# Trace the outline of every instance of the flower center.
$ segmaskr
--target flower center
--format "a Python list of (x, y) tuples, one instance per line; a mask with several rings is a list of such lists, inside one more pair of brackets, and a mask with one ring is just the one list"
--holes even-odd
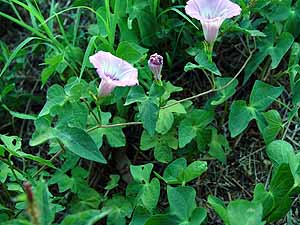
[(117, 74), (111, 74), (105, 73), (105, 76), (109, 77), (110, 79), (116, 81), (114, 80), (119, 80), (116, 75)]

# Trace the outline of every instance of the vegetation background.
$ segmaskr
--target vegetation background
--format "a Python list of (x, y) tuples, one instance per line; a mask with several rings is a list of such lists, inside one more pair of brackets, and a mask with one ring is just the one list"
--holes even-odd
[[(109, 224), (114, 225), (197, 224), (299, 224), (300, 159), (299, 148), (299, 119), (298, 115), (300, 99), (299, 67), (300, 0), (234, 0), (242, 9), (241, 15), (224, 21), (213, 48), (212, 61), (210, 61), (200, 22), (189, 17), (184, 10), (186, 0), (69, 0), (0, 0), (0, 198), (0, 224)], [(139, 86), (115, 89), (111, 95), (98, 99), (99, 77), (89, 60), (90, 56), (99, 50), (110, 52), (134, 65), (139, 71)], [(148, 66), (149, 56), (156, 52), (164, 57), (162, 76), (162, 86), (157, 85)]]

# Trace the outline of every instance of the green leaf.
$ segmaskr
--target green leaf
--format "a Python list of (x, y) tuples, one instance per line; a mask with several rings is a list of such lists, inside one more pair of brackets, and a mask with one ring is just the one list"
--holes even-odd
[(183, 173), (187, 166), (187, 162), (185, 158), (180, 158), (175, 160), (171, 163), (170, 163), (164, 171), (163, 176), (164, 181), (168, 183), (169, 184), (179, 184), (182, 182), (179, 180), (179, 176)]
[(268, 217), (266, 220), (271, 224), (285, 217), (291, 209), (293, 202), (293, 200), (291, 198), (287, 197), (280, 199), (277, 203), (274, 210)]
[(13, 117), (25, 120), (34, 120), (38, 117), (36, 115), (21, 113), (10, 110), (4, 103), (2, 106), (2, 107), (8, 111)]
[(141, 150), (148, 150), (155, 147), (158, 143), (159, 145), (158, 138), (154, 138), (149, 135), (148, 132), (144, 131), (143, 132), (141, 137), (141, 141), (140, 146)]
[(172, 150), (169, 146), (163, 144), (159, 144), (155, 146), (154, 150), (154, 154), (155, 160), (156, 158), (159, 162), (166, 163), (172, 160), (173, 159), (173, 155)]
[(67, 149), (83, 158), (101, 163), (106, 163), (106, 161), (102, 154), (99, 150), (92, 138), (83, 130), (79, 128), (73, 127), (59, 127), (55, 129), (54, 134), (55, 132), (55, 137), (59, 139), (65, 146)]
[(292, 146), (287, 142), (282, 140), (276, 140), (267, 145), (267, 149), (266, 149), (268, 156), (271, 160), (275, 167), (276, 168), (280, 166), (282, 164), (288, 164), (289, 162), (290, 157), (294, 156), (294, 150)]
[(294, 154), (290, 154), (289, 161), (289, 165), (294, 178), (295, 183), (294, 186), (296, 187), (300, 187), (300, 155), (299, 153), (295, 155)]
[(77, 77), (71, 77), (68, 81), (68, 83), (64, 86), (64, 90), (67, 96), (69, 101), (72, 103), (76, 102), (81, 101), (81, 98), (90, 98), (91, 96), (90, 92), (94, 92), (94, 95), (97, 91), (94, 82), (92, 82), (89, 84), (84, 80)]
[(158, 82), (153, 82), (148, 93), (149, 97), (153, 99), (161, 97), (164, 93), (165, 92), (165, 88), (157, 83)]
[(193, 211), (196, 207), (196, 203), (195, 200), (196, 194), (195, 190), (191, 187), (178, 187), (174, 188), (168, 185), (167, 190), (168, 199), (170, 206), (170, 212), (175, 215), (181, 220), (184, 221), (188, 221)]
[(263, 217), (265, 218), (271, 211), (274, 208), (275, 204), (275, 200), (273, 195), (271, 192), (267, 192), (265, 189), (263, 184), (260, 183), (255, 186), (253, 202), (261, 203), (263, 207)]
[(253, 107), (258, 110), (263, 111), (269, 107), (275, 99), (279, 97), (283, 91), (285, 89), (282, 87), (275, 87), (258, 80), (255, 83), (250, 96), (250, 106)]
[(233, 21), (233, 23), (229, 23), (228, 25), (230, 26), (230, 31), (235, 31), (244, 33), (249, 35), (253, 37), (267, 37), (265, 36), (267, 35), (262, 32), (258, 30), (254, 30), (243, 27), (241, 27)]
[(37, 185), (35, 191), (35, 195), (37, 200), (37, 204), (39, 209), (40, 217), (39, 215), (40, 223), (42, 225), (50, 225), (54, 219), (55, 213), (50, 207), (49, 197), (49, 193), (48, 188), (45, 182), (44, 181), (40, 181)]
[(228, 214), (229, 224), (232, 225), (242, 225), (240, 224), (251, 225), (253, 224), (258, 225), (263, 225), (266, 223), (262, 221), (263, 217), (263, 208), (261, 204), (255, 202), (251, 202), (244, 200), (236, 200), (229, 203), (228, 208)]
[[(187, 113), (183, 105), (179, 103), (170, 107), (162, 109), (159, 111), (159, 115), (158, 120), (156, 126), (156, 130), (158, 133), (165, 134), (171, 129), (174, 122), (174, 113), (183, 114)], [(172, 104), (176, 102), (175, 100), (171, 100), (167, 102), (167, 105)]]
[(161, 98), (165, 101), (169, 99), (172, 93), (180, 92), (184, 89), (182, 87), (174, 86), (171, 82), (167, 81), (169, 82), (164, 83), (165, 92)]
[(148, 220), (151, 215), (148, 210), (143, 207), (136, 207), (133, 214), (132, 219), (129, 225), (145, 225), (146, 221)]
[(107, 220), (107, 225), (125, 225), (126, 223), (126, 217), (130, 217), (132, 213), (133, 209), (132, 205), (128, 200), (121, 196), (114, 196), (113, 198), (106, 201), (102, 210), (106, 210), (104, 211), (110, 210)]
[(126, 106), (136, 102), (142, 102), (146, 100), (147, 99), (147, 95), (146, 97), (144, 90), (142, 86), (134, 86), (133, 88), (132, 86), (128, 94), (125, 105)]
[(254, 117), (253, 108), (247, 106), (246, 102), (242, 100), (238, 100), (240, 101), (234, 101), (231, 106), (230, 110), (229, 119), (229, 130), (232, 138), (235, 137), (244, 131), (247, 127), (250, 121), (256, 117)]
[(72, 189), (75, 184), (75, 180), (67, 175), (63, 173), (59, 173), (61, 174), (56, 174), (49, 180), (49, 184), (57, 184), (59, 191), (60, 192), (62, 193), (70, 189)]
[(3, 143), (4, 143), (6, 148), (4, 149), (6, 150), (12, 155), (16, 157), (23, 158), (38, 162), (39, 163), (43, 165), (46, 165), (52, 168), (55, 168), (50, 160), (46, 160), (38, 156), (26, 153), (21, 150), (21, 141), (22, 139), (16, 136), (10, 136), (0, 135), (0, 138)]
[(208, 168), (207, 166), (207, 162), (203, 161), (195, 161), (188, 165), (187, 167), (184, 171), (184, 173), (183, 178), (178, 178), (183, 181), (186, 183), (200, 176), (205, 172), (206, 172)]
[(164, 134), (168, 132), (171, 129), (174, 122), (174, 117), (173, 113), (168, 110), (168, 108), (166, 109), (161, 109), (159, 112), (159, 114), (156, 126), (156, 131), (159, 133)]
[(131, 31), (134, 20), (136, 20), (138, 28), (140, 35), (140, 39), (144, 45), (149, 46), (153, 43), (154, 36), (153, 35), (157, 30), (159, 26), (156, 19), (147, 6), (149, 5), (148, 1), (135, 1), (134, 3), (129, 5), (127, 8), (126, 12), (127, 12), (129, 16), (127, 21), (128, 25), (128, 27)]
[(31, 147), (32, 146), (36, 146), (41, 144), (55, 137), (54, 134), (53, 129), (51, 126), (51, 122), (48, 118), (44, 117), (40, 117), (34, 122), (35, 126), (35, 130), (29, 143)]
[(298, 80), (294, 85), (292, 89), (292, 94), (293, 100), (292, 98), (293, 105), (297, 105), (298, 106), (300, 102), (300, 80)]
[(195, 161), (188, 166), (187, 165), (186, 159), (182, 158), (179, 158), (174, 161), (170, 164), (168, 166), (164, 171), (163, 176), (164, 181), (168, 184), (181, 184), (183, 185), (202, 175), (203, 173), (207, 171), (207, 163), (203, 161)]
[(273, 42), (272, 37), (266, 37), (262, 43), (259, 47), (259, 52), (255, 53), (254, 55), (248, 64), (245, 69), (245, 71), (244, 84), (249, 79), (252, 74), (256, 71), (259, 66), (269, 54), (272, 60), (271, 66), (271, 70), (277, 68), (282, 59), (287, 52), (293, 44), (294, 40), (293, 36), (289, 33), (285, 32), (283, 32), (278, 39), (276, 44)]
[(188, 225), (196, 225), (205, 224), (207, 216), (207, 213), (205, 209), (203, 208), (196, 208), (193, 212), (189, 222)]
[(154, 155), (157, 160), (164, 163), (171, 161), (173, 157), (172, 150), (172, 149), (176, 150), (178, 147), (178, 141), (176, 132), (172, 131), (166, 134), (162, 135), (157, 134), (153, 136), (149, 136), (148, 132), (144, 131), (142, 134), (141, 141), (140, 149), (143, 150), (148, 150), (152, 148), (154, 148)]
[[(90, 136), (92, 137), (98, 148), (102, 146), (103, 139), (102, 141), (104, 135), (105, 136), (110, 146), (116, 148), (122, 147), (126, 145), (126, 141), (125, 136), (122, 130), (123, 127), (114, 127), (110, 128), (98, 128), (94, 130), (89, 132)], [(112, 124), (108, 121), (110, 120), (112, 116), (110, 112), (102, 112), (100, 113), (101, 117), (101, 124), (103, 125), (107, 125)], [(94, 117), (90, 117), (89, 124), (93, 127), (100, 125), (97, 122)], [(118, 118), (114, 118), (112, 123), (119, 123), (115, 121)], [(96, 109), (94, 113), (97, 113)]]
[(121, 41), (123, 42), (120, 42), (116, 51), (116, 55), (121, 58), (129, 62), (130, 63), (134, 63), (132, 64), (139, 62), (145, 55), (148, 51), (148, 49), (144, 48), (139, 45), (135, 43), (126, 41)]
[(143, 101), (140, 107), (140, 117), (144, 127), (149, 133), (149, 134), (153, 136), (154, 135), (157, 121), (158, 118), (159, 108), (154, 102), (150, 100), (146, 100), (144, 103)]
[[(11, 172), (11, 171), (8, 165), (2, 162), (0, 162), (0, 181), (1, 183), (5, 183), (5, 181), (6, 181), (8, 177)], [(1, 206), (0, 209), (1, 211)]]
[(199, 64), (198, 65), (188, 62), (183, 71), (187, 72), (191, 70), (198, 69), (202, 69), (207, 70), (211, 72), (216, 75), (221, 76), (221, 74), (214, 62), (211, 62), (208, 58), (208, 57), (204, 51), (205, 50), (203, 50), (198, 53), (199, 54), (195, 57), (195, 61)]
[(60, 110), (58, 114), (59, 119), (57, 124), (56, 126), (58, 127), (62, 126), (77, 127), (83, 129), (87, 128), (86, 127), (88, 114), (89, 112), (87, 108), (83, 103), (79, 103), (75, 102), (76, 103), (71, 103), (67, 102)]
[[(235, 94), (238, 83), (237, 79), (234, 79), (234, 81), (227, 87), (218, 92), (217, 91), (216, 99), (211, 102), (212, 105), (219, 105), (223, 103), (227, 100), (233, 95)], [(216, 88), (221, 88), (228, 84), (233, 78), (227, 77), (217, 77), (215, 82), (216, 86)]]
[(276, 45), (276, 46), (269, 49), (270, 53), (269, 53), (272, 59), (272, 61), (271, 68), (273, 69), (277, 68), (277, 67), (284, 56), (290, 48), (292, 45), (294, 41), (294, 38), (290, 33), (284, 32), (280, 35), (279, 40)]
[(64, 60), (64, 55), (62, 54), (58, 54), (60, 55), (53, 55), (48, 58), (45, 59), (45, 64), (48, 66), (42, 71), (41, 76), (42, 86), (44, 86), (48, 80), (56, 71), (58, 67)]
[(153, 168), (153, 164), (147, 163), (149, 164), (138, 166), (131, 165), (130, 167), (130, 171), (135, 183), (130, 184), (127, 188), (127, 193), (133, 192), (132, 193), (137, 196), (136, 197), (137, 204), (140, 205), (140, 204), (151, 212), (153, 211), (153, 210), (156, 206), (158, 202), (160, 193), (160, 184), (158, 178), (153, 178), (150, 182), (150, 178), (151, 172)]
[(180, 220), (175, 216), (166, 214), (156, 214), (158, 215), (154, 215), (149, 218), (144, 225), (175, 225), (180, 224)]
[(107, 190), (111, 190), (118, 186), (118, 183), (120, 179), (120, 176), (118, 175), (110, 175), (110, 180), (106, 186), (105, 189)]
[(291, 171), (288, 165), (289, 164), (282, 164), (277, 168), (276, 168), (275, 172), (272, 177), (272, 179), (270, 185), (270, 191), (274, 193), (273, 194), (276, 200), (277, 200), (280, 198), (284, 197), (288, 194), (292, 187), (293, 187), (294, 181)]
[(186, 116), (186, 118), (181, 121), (179, 127), (178, 131), (179, 139), (179, 147), (182, 148), (187, 144), (191, 142), (196, 136), (198, 130), (206, 127), (209, 123), (213, 121), (214, 117), (214, 112), (210, 111), (202, 110), (194, 110)]
[(167, 190), (168, 199), (170, 207), (170, 212), (171, 214), (176, 216), (180, 221), (180, 223), (175, 223), (178, 224), (195, 225), (199, 225), (206, 220), (206, 213), (205, 209), (200, 208), (196, 208), (196, 202), (195, 200), (196, 194), (195, 190), (191, 187), (176, 187), (174, 188), (168, 185)]
[(139, 197), (141, 200), (143, 204), (143, 206), (151, 212), (152, 211), (156, 208), (159, 199), (160, 193), (160, 184), (158, 179), (157, 178), (153, 178), (149, 184), (144, 184), (140, 192)]
[(132, 176), (135, 181), (141, 183), (146, 182), (144, 183), (149, 183), (151, 173), (153, 168), (153, 164), (149, 163), (145, 165), (137, 166), (131, 165), (130, 167), (130, 171)]
[(15, 220), (6, 221), (2, 223), (1, 221), (0, 224), (1, 225), (35, 225), (25, 220), (17, 219), (13, 219)]
[(291, 9), (291, 1), (289, 0), (285, 0), (283, 1), (279, 1), (275, 3), (277, 4), (271, 4), (270, 6), (270, 10), (267, 14), (266, 12), (266, 17), (272, 22), (278, 22), (283, 21), (288, 19)]
[(268, 124), (263, 130), (263, 136), (266, 143), (267, 144), (268, 144), (274, 140), (282, 129), (283, 128), (283, 124), (279, 112), (275, 110), (270, 110), (270, 111), (263, 113), (263, 115), (265, 119)]
[(87, 211), (80, 212), (75, 214), (67, 215), (64, 219), (60, 225), (92, 225), (94, 224), (101, 219), (107, 216), (111, 211), (112, 210), (85, 210)]
[(213, 157), (214, 157), (224, 164), (226, 164), (226, 151), (227, 153), (231, 149), (227, 140), (225, 137), (225, 136), (218, 134), (216, 129), (214, 128), (212, 128), (211, 140), (209, 144), (208, 143), (209, 148), (209, 152), (207, 153)]
[(39, 112), (39, 117), (41, 117), (51, 113), (51, 109), (52, 110), (57, 106), (61, 106), (65, 103), (66, 99), (66, 96), (63, 88), (60, 86), (56, 84), (55, 84), (48, 89), (47, 96), (47, 101), (40, 113)]
[(213, 208), (224, 222), (225, 224), (229, 224), (228, 212), (227, 211), (225, 205), (221, 200), (216, 197), (209, 195), (208, 200), (208, 202)]
[(272, 222), (276, 221), (285, 216), (288, 212), (289, 211), (293, 201), (292, 200), (290, 196), (290, 192), (292, 189), (294, 185), (294, 179), (290, 169), (288, 165), (286, 164), (281, 164), (276, 170), (274, 176), (273, 174), (272, 179), (270, 185), (270, 191), (274, 197), (275, 201), (275, 205), (274, 209), (268, 216), (267, 221), (271, 223)]

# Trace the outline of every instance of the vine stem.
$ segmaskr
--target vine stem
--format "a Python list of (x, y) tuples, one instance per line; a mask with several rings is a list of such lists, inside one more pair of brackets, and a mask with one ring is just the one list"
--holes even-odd
[(250, 54), (246, 61), (245, 61), (243, 65), (233, 78), (227, 83), (223, 86), (219, 88), (214, 88), (198, 94), (190, 97), (179, 100), (175, 102), (162, 107), (160, 108), (163, 109), (168, 108), (180, 103), (197, 98), (208, 94), (223, 90), (224, 89), (231, 85), (234, 81), (242, 72), (245, 68), (248, 63), (252, 57), (253, 53), (256, 50), (252, 50), (251, 52), (250, 50)]
[(85, 104), (93, 116), (97, 122), (97, 123), (101, 123), (100, 119), (99, 119), (93, 111), (93, 110), (86, 99), (82, 98), (81, 99)]
[[(34, 173), (32, 177), (34, 178), (40, 174), (46, 167), (49, 167), (47, 165), (43, 165), (36, 173)], [(56, 153), (53, 157), (52, 156), (50, 160), (52, 163), (53, 160), (60, 156), (61, 153), (64, 152), (64, 148), (61, 149), (61, 150)]]
[(12, 155), (10, 154), (8, 158), (8, 165), (13, 175), (16, 180), (16, 181), (23, 190), (24, 191), (25, 191), (21, 181), (16, 174), (14, 168), (13, 164), (11, 160)]

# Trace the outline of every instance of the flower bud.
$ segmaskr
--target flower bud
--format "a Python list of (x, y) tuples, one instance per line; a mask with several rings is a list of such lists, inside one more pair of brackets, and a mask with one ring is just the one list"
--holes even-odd
[(155, 80), (160, 81), (161, 79), (161, 73), (163, 65), (163, 58), (162, 56), (157, 54), (156, 52), (155, 54), (151, 55), (149, 61), (148, 59), (148, 64), (149, 68), (152, 72), (154, 76)]

